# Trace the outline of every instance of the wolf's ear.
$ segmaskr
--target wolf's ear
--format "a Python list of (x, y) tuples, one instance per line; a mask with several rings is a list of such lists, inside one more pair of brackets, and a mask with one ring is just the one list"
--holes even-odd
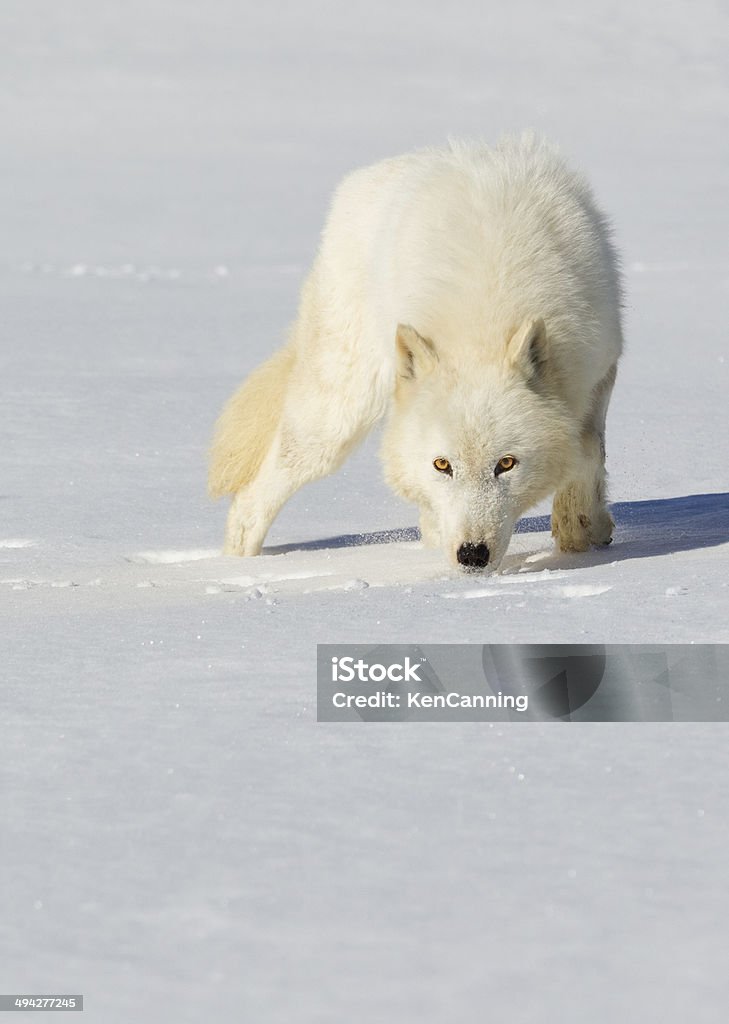
[(549, 355), (546, 329), (544, 320), (540, 317), (535, 319), (528, 318), (512, 336), (508, 343), (507, 349), (509, 360), (514, 367), (520, 370), (529, 382), (536, 382), (541, 375)]
[(397, 329), (396, 338), (398, 377), (407, 380), (414, 380), (431, 373), (438, 363), (438, 357), (435, 347), (431, 341), (420, 336), (414, 328), (408, 325), (400, 324)]

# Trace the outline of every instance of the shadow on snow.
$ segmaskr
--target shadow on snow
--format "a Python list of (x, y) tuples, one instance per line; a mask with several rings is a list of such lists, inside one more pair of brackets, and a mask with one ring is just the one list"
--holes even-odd
[[(610, 508), (616, 523), (613, 545), (581, 554), (567, 554), (556, 552), (538, 562), (533, 571), (540, 571), (546, 568), (588, 567), (628, 559), (658, 556), (716, 546), (729, 542), (729, 493), (691, 495), (665, 499), (614, 503)], [(421, 536), (416, 526), (368, 533), (349, 534), (309, 541), (266, 547), (263, 554), (272, 555), (296, 551), (310, 551), (418, 541)], [(515, 533), (541, 533), (550, 531), (550, 516), (535, 516), (522, 518), (517, 524)]]

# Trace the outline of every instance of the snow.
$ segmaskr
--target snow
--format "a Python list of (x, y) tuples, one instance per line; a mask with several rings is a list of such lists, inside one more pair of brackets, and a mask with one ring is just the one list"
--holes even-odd
[[(616, 1019), (715, 1022), (725, 1019), (727, 789), (725, 783), (726, 725), (327, 726), (315, 722), (316, 643), (725, 642), (729, 639), (729, 502), (726, 334), (729, 216), (726, 200), (729, 18), (720, 5), (584, 4), (371, 3), (359, 8), (316, 0), (297, 6), (129, 0), (125, 5), (9, 0), (3, 5), (0, 62), (2, 85), (0, 423), (1, 802), (0, 989), (5, 992), (83, 992), (91, 1021), (433, 1022), (474, 1019), (608, 1023)], [(225, 509), (205, 497), (205, 453), (218, 408), (248, 370), (281, 342), (333, 188), (344, 171), (384, 156), (463, 135), (490, 138), (529, 125), (547, 133), (585, 170), (614, 222), (625, 265), (627, 343), (608, 423), (608, 460), (617, 529), (612, 547), (577, 557), (554, 553), (544, 507), (526, 518), (497, 577), (461, 577), (417, 540), (414, 510), (398, 501), (381, 481), (375, 436), (337, 475), (299, 492), (276, 521), (261, 559), (239, 560), (219, 556)]]

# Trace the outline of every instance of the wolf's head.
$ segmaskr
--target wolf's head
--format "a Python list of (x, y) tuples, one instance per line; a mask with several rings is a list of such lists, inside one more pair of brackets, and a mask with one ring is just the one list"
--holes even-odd
[(504, 358), (467, 364), (462, 360), (469, 347), (447, 348), (442, 357), (436, 343), (420, 336), (412, 327), (401, 325), (397, 331), (397, 386), (382, 446), (387, 480), (394, 490), (420, 506), (424, 541), (444, 547), (451, 561), (469, 569), (496, 570), (502, 561), (518, 517), (557, 488), (577, 456), (579, 437), (565, 405), (556, 396), (555, 367), (551, 364), (548, 338), (543, 320), (530, 318), (505, 341)]

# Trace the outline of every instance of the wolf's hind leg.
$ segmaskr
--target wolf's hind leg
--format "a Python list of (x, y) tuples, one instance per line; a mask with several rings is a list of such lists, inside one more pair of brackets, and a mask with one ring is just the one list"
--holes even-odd
[(605, 442), (605, 423), (608, 405), (615, 380), (617, 368), (615, 364), (595, 389), (592, 408), (584, 424), (581, 439), (582, 454), (574, 476), (555, 495), (552, 513), (552, 533), (562, 551), (585, 551), (592, 545), (605, 545), (611, 543), (614, 524), (606, 503)]

